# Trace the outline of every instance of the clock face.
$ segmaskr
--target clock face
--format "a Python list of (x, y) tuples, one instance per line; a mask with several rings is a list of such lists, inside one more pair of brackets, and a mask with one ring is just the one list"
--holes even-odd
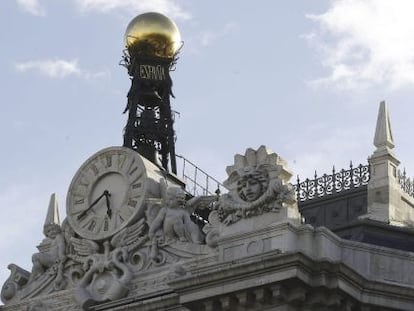
[(109, 147), (95, 154), (83, 164), (74, 177), (68, 191), (66, 208), (68, 220), (76, 233), (85, 238), (95, 240), (102, 240), (110, 237), (133, 221), (144, 216), (144, 201), (147, 183), (146, 168), (140, 155), (134, 151), (124, 147)]

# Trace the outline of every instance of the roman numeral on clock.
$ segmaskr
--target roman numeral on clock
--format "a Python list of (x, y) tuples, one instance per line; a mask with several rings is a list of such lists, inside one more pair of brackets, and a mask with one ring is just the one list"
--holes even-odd
[(105, 217), (104, 221), (103, 230), (104, 231), (108, 231), (109, 229), (109, 225), (108, 218)]
[(106, 155), (105, 160), (106, 158), (106, 165), (105, 165), (107, 168), (112, 166), (112, 155)]
[(138, 202), (136, 200), (130, 199), (129, 198), (128, 205), (128, 206), (132, 207), (136, 208), (135, 207)]
[(84, 202), (84, 198), (79, 198), (75, 200), (74, 204), (78, 205), (79, 204), (83, 204)]
[(97, 221), (93, 220), (88, 224), (88, 230), (90, 231), (94, 231), (94, 230), (96, 226), (96, 222)]
[(91, 170), (92, 170), (95, 176), (97, 176), (99, 174), (99, 170), (95, 164), (92, 164), (91, 166)]
[(137, 166), (133, 167), (129, 172), (129, 174), (131, 177), (134, 173), (135, 172), (138, 170), (138, 167)]

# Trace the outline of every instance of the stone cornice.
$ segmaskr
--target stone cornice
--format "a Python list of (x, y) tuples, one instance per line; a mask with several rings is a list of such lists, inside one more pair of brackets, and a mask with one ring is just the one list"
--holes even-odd
[[(180, 295), (180, 303), (189, 304), (232, 294), (236, 292), (250, 291), (254, 289), (278, 284), (283, 286), (290, 282), (298, 282), (306, 287), (308, 291), (318, 288), (323, 291), (335, 290), (358, 301), (370, 304), (380, 301), (383, 307), (406, 306), (407, 311), (414, 302), (414, 288), (404, 286), (389, 282), (381, 282), (368, 280), (341, 262), (332, 262), (325, 260), (316, 261), (301, 253), (293, 253), (281, 254), (277, 251), (272, 251), (258, 256), (247, 257), (235, 262), (230, 262), (212, 265), (204, 270), (169, 282), (170, 286)], [(376, 296), (382, 296), (381, 300)]]

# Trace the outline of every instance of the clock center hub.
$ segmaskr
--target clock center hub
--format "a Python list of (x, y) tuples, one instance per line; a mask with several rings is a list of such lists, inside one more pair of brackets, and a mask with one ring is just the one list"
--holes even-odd
[[(101, 176), (96, 182), (90, 193), (89, 198), (89, 202), (92, 202), (104, 194), (110, 202), (111, 207), (118, 207), (124, 204), (126, 199), (128, 187), (127, 181), (122, 174), (115, 172), (110, 172)], [(104, 204), (105, 200), (102, 200), (102, 204)], [(106, 211), (103, 209), (101, 210), (104, 212)]]

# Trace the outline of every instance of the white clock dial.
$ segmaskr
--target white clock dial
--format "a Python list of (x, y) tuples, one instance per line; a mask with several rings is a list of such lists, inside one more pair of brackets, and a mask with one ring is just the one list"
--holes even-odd
[(82, 165), (73, 179), (68, 191), (67, 202), (67, 215), (69, 222), (75, 231), (82, 237), (94, 240), (102, 240), (110, 237), (133, 221), (144, 216), (144, 201), (148, 185), (147, 171), (148, 161), (142, 158), (137, 152), (124, 147), (109, 147), (95, 154)]

